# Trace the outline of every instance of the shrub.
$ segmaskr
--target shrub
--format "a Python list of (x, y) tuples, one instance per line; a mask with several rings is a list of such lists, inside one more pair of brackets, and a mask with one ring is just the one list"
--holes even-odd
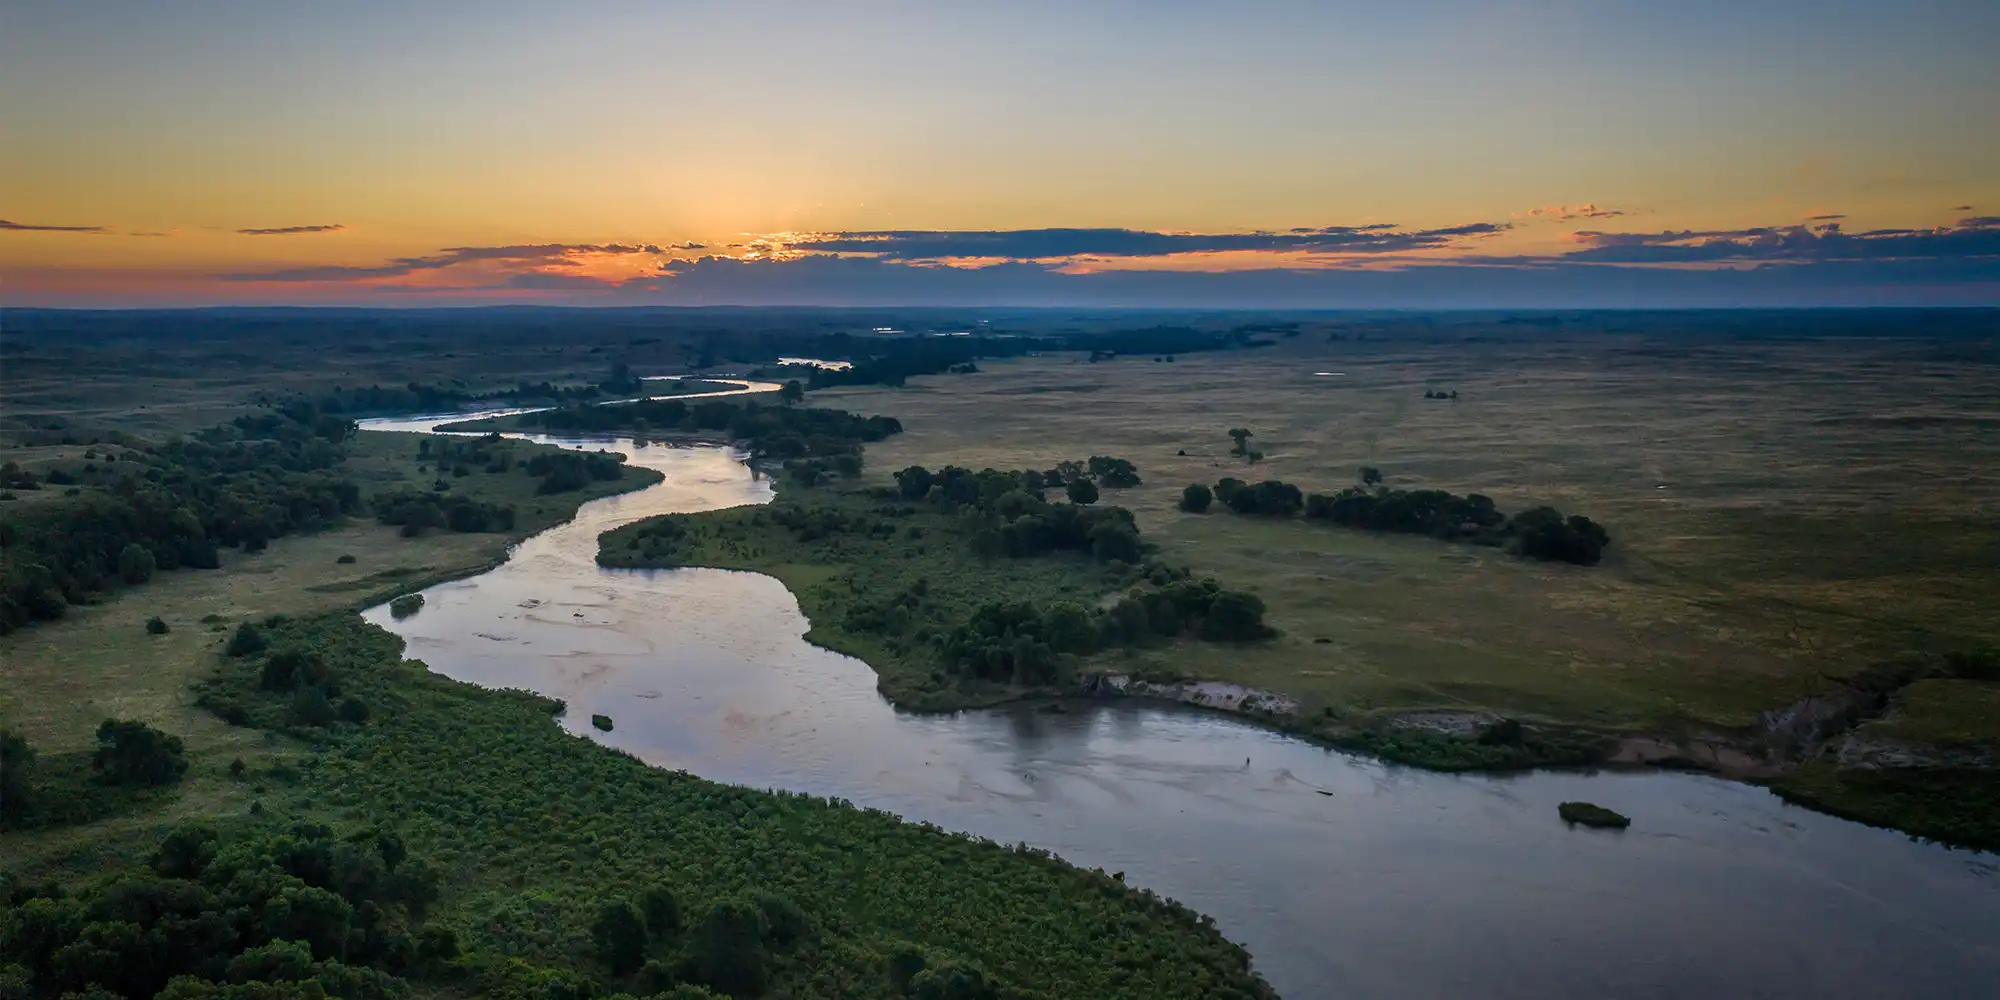
[(341, 565), (352, 564), (356, 562), (356, 557), (350, 554), (343, 554), (336, 559), (336, 563)]
[(1187, 486), (1183, 491), (1179, 505), (1181, 510), (1191, 513), (1205, 513), (1210, 507), (1214, 498), (1213, 492), (1207, 485), (1198, 483)]
[(251, 655), (261, 652), (267, 647), (267, 641), (259, 629), (253, 624), (246, 622), (238, 626), (225, 648), (225, 654), (232, 657), (239, 657)]
[(1087, 479), (1075, 479), (1066, 484), (1066, 493), (1070, 501), (1075, 504), (1086, 505), (1095, 503), (1099, 498), (1099, 491), (1096, 485)]
[(149, 618), (146, 623), (146, 630), (148, 634), (155, 635), (169, 634), (170, 628), (162, 618), (156, 615)]
[(183, 741), (141, 722), (106, 719), (97, 730), (98, 747), (93, 758), (93, 767), (103, 781), (111, 784), (157, 786), (176, 782), (187, 769)]
[(126, 545), (120, 552), (118, 558), (118, 568), (121, 579), (128, 585), (138, 585), (148, 582), (157, 568), (156, 560), (152, 552), (144, 546), (134, 542)]

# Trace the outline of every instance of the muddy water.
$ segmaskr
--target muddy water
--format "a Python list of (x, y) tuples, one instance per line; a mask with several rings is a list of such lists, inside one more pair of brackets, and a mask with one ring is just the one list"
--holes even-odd
[[(528, 688), (568, 700), (571, 732), (719, 781), (835, 796), (1002, 841), (1049, 847), (1075, 863), (1115, 871), (1212, 915), (1286, 997), (2000, 997), (2000, 857), (1945, 850), (1789, 806), (1755, 788), (1687, 774), (1549, 773), (1503, 778), (1436, 775), (1331, 753), (1209, 714), (1125, 704), (1051, 714), (1017, 709), (921, 718), (897, 713), (879, 699), (866, 664), (807, 645), (797, 601), (771, 577), (717, 570), (611, 571), (594, 566), (597, 534), (643, 516), (766, 502), (771, 490), (726, 448), (559, 441), (615, 449), (668, 476), (663, 485), (585, 505), (575, 521), (523, 542), (510, 562), (486, 575), (429, 589), (422, 612), (398, 623), (377, 607), (367, 617), (400, 634), (432, 670), (475, 683)], [(1564, 828), (1554, 810), (1563, 799), (1593, 800), (1634, 817), (1622, 834)], [(591, 713), (611, 715), (615, 732), (592, 731)]]

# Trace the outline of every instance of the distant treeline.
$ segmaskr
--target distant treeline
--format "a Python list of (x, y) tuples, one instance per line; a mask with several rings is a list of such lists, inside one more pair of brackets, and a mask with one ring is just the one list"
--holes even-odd
[(863, 417), (843, 410), (766, 405), (718, 397), (691, 401), (668, 398), (605, 406), (575, 406), (519, 415), (521, 425), (559, 431), (613, 432), (628, 431), (635, 435), (720, 431), (761, 458), (792, 459), (859, 455), (863, 444), (881, 440), (903, 429), (894, 417), (875, 416)]
[(276, 411), (240, 417), (228, 424), (148, 449), (104, 455), (73, 472), (53, 469), (47, 480), (79, 483), (78, 496), (13, 507), (0, 519), (0, 635), (36, 620), (54, 620), (70, 605), (86, 603), (122, 583), (143, 583), (159, 570), (217, 567), (219, 545), (258, 551), (272, 538), (322, 527), (362, 508), (360, 486), (338, 473), (345, 441), (355, 432), (352, 422), (320, 413), (309, 404), (295, 403)]
[(1444, 540), (1504, 547), (1529, 558), (1594, 566), (1611, 541), (1604, 528), (1582, 515), (1565, 516), (1553, 507), (1539, 506), (1509, 517), (1482, 493), (1459, 496), (1443, 490), (1350, 487), (1333, 494), (1303, 494), (1297, 486), (1274, 479), (1253, 483), (1224, 477), (1211, 491), (1198, 483), (1183, 492), (1182, 508), (1198, 513), (1208, 508), (1211, 496), (1237, 514), (1279, 517), (1303, 516), (1347, 527), (1384, 532), (1427, 535)]
[(594, 383), (578, 385), (556, 385), (546, 380), (534, 384), (522, 379), (513, 388), (477, 393), (455, 386), (412, 382), (402, 386), (337, 387), (313, 400), (313, 405), (322, 413), (359, 415), (389, 413), (434, 412), (470, 408), (479, 404), (504, 403), (516, 405), (582, 403), (634, 395), (643, 390), (644, 381), (633, 375), (628, 364), (613, 364), (610, 376)]
[(1090, 351), (1094, 361), (1126, 354), (1152, 356), (1178, 354), (1252, 345), (1252, 335), (1264, 328), (1240, 327), (1227, 332), (1200, 331), (1189, 327), (1158, 326), (1141, 329), (1028, 337), (964, 336), (888, 339), (830, 335), (799, 349), (813, 357), (853, 359), (850, 369), (815, 368), (809, 376), (807, 388), (875, 384), (901, 387), (910, 376), (976, 371), (976, 360), (1065, 351)]

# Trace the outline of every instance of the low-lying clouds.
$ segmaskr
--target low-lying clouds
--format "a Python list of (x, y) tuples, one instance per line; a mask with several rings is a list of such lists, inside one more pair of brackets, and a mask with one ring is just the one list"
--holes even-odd
[(94, 234), (102, 234), (110, 231), (107, 226), (30, 224), (0, 219), (0, 231)]
[(323, 225), (302, 225), (272, 228), (247, 228), (235, 230), (238, 234), (256, 236), (287, 235), (296, 235), (335, 232), (346, 230), (346, 226), (342, 224), (325, 224)]
[(1506, 225), (1482, 222), (1442, 229), (1403, 231), (1390, 224), (1296, 228), (1277, 233), (1215, 234), (1155, 232), (1125, 229), (1058, 228), (988, 231), (862, 231), (809, 235), (791, 240), (769, 240), (769, 245), (794, 251), (869, 255), (889, 260), (928, 261), (959, 259), (1049, 260), (1082, 257), (1151, 257), (1181, 254), (1290, 251), (1295, 252), (1386, 253), (1447, 248), (1463, 237), (1487, 235), (1506, 229)]
[[(1847, 232), (1835, 213), (1819, 213), (1806, 223), (1729, 230), (1573, 231), (1566, 245), (1509, 255), (1482, 252), (1510, 226), (1481, 221), (1443, 228), (1415, 229), (1377, 223), (1237, 234), (1169, 233), (1119, 229), (893, 230), (790, 234), (751, 238), (717, 254), (694, 242), (461, 246), (370, 265), (320, 265), (221, 275), (227, 281), (320, 286), (334, 301), (430, 294), (490, 300), (620, 304), (884, 305), (909, 304), (1342, 308), (2000, 303), (2000, 218), (1970, 215), (1943, 227)], [(1623, 212), (1588, 206), (1554, 206), (1574, 217), (1604, 218)]]

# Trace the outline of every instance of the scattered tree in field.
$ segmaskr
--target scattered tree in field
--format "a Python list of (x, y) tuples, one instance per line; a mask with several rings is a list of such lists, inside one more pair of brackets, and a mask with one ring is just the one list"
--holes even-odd
[(1066, 494), (1072, 503), (1083, 505), (1094, 504), (1099, 498), (1099, 491), (1096, 485), (1089, 480), (1078, 478), (1067, 483), (1065, 488)]
[(1202, 638), (1219, 641), (1243, 641), (1262, 638), (1270, 631), (1261, 621), (1266, 608), (1261, 599), (1252, 594), (1238, 591), (1223, 591), (1216, 594), (1210, 604), (1202, 626)]
[(1601, 560), (1603, 550), (1610, 542), (1608, 534), (1600, 525), (1581, 515), (1564, 516), (1554, 508), (1545, 506), (1525, 511), (1513, 519), (1516, 551), (1522, 555), (1541, 560), (1569, 562), (1580, 565), (1593, 565)]
[(136, 585), (148, 582), (158, 566), (152, 551), (135, 542), (126, 545), (120, 552), (118, 559), (118, 568), (121, 579), (128, 585)]
[(1362, 466), (1359, 471), (1360, 480), (1364, 486), (1373, 486), (1383, 482), (1383, 476), (1379, 468), (1371, 466)]
[(1245, 455), (1249, 454), (1248, 439), (1253, 436), (1253, 432), (1245, 428), (1232, 428), (1227, 432), (1234, 442), (1230, 454)]
[(804, 387), (800, 381), (794, 379), (786, 381), (778, 392), (778, 396), (781, 402), (788, 406), (796, 404), (804, 399)]
[(25, 815), (30, 804), (29, 780), (34, 763), (35, 751), (25, 739), (10, 731), (0, 730), (0, 826), (6, 825)]
[(106, 719), (97, 730), (98, 748), (93, 758), (93, 766), (102, 781), (113, 784), (157, 786), (177, 782), (188, 766), (182, 740), (136, 720), (126, 721)]
[(895, 477), (899, 491), (904, 499), (913, 500), (920, 499), (928, 494), (933, 484), (933, 474), (923, 466), (913, 465), (896, 473)]
[(1181, 510), (1191, 513), (1205, 513), (1209, 508), (1213, 500), (1213, 491), (1206, 485), (1197, 483), (1187, 486), (1183, 491), (1179, 505)]
[(343, 554), (336, 559), (336, 563), (341, 565), (352, 564), (356, 562), (356, 557), (350, 554)]
[(164, 619), (156, 615), (149, 618), (146, 623), (146, 632), (151, 635), (164, 635), (169, 633), (170, 629)]

